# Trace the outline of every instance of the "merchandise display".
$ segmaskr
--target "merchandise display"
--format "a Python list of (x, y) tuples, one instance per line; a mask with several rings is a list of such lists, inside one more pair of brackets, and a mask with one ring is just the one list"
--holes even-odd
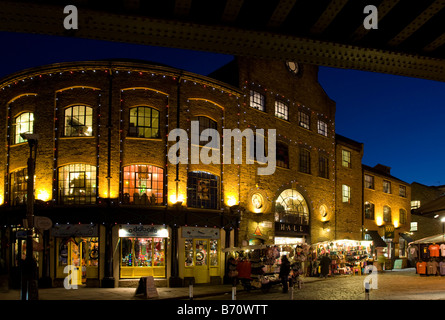
[(418, 241), (410, 243), (409, 251), (409, 258), (415, 263), (416, 269), (416, 273), (422, 276), (445, 276), (445, 243), (427, 242)]

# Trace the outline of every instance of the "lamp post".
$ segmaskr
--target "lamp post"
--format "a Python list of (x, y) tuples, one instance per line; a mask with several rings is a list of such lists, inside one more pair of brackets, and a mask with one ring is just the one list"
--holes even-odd
[[(30, 150), (30, 155), (27, 164), (28, 175), (27, 188), (27, 202), (26, 209), (27, 227), (26, 258), (22, 269), (21, 292), (21, 300), (38, 300), (37, 269), (36, 263), (33, 256), (33, 240), (34, 218), (34, 182), (35, 162), (35, 158), (37, 146), (37, 142), (39, 137), (37, 134), (23, 133), (21, 135), (23, 139), (27, 140)], [(33, 154), (33, 148), (34, 150), (34, 157)]]

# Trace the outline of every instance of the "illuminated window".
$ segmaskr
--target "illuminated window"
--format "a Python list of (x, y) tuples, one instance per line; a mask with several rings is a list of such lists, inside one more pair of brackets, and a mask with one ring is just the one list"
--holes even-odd
[(279, 195), (275, 203), (275, 221), (277, 222), (298, 224), (307, 225), (309, 224), (309, 211), (307, 203), (303, 196), (297, 191), (293, 189), (286, 189)]
[(160, 135), (159, 130), (159, 111), (155, 109), (148, 107), (138, 106), (140, 107), (130, 108), (130, 114), (129, 131), (128, 136), (132, 137), (149, 138), (159, 138)]
[(280, 101), (276, 101), (275, 104), (275, 116), (281, 119), (285, 120), (289, 120), (288, 110), (288, 106), (282, 102)]
[(59, 168), (58, 174), (59, 200), (60, 204), (92, 204), (96, 203), (96, 194), (97, 190), (96, 183), (96, 167), (86, 164), (79, 163), (81, 164), (71, 164)]
[(27, 194), (27, 183), (28, 177), (27, 172), (27, 168), (26, 168), (11, 172), (10, 177), (11, 193), (10, 193), (12, 205), (26, 204)]
[(14, 132), (13, 139), (14, 139), (13, 143), (16, 144), (21, 143), (27, 141), (21, 137), (22, 132), (23, 133), (33, 133), (34, 121), (34, 117), (33, 113), (29, 112), (25, 112), (14, 118), (14, 122), (13, 124), (15, 129)]
[(406, 224), (407, 222), (407, 214), (406, 210), (402, 209), (400, 209), (399, 212), (399, 223), (402, 224)]
[(411, 222), (410, 225), (410, 229), (411, 233), (413, 231), (418, 231), (418, 223), (416, 222)]
[(421, 204), (420, 200), (414, 200), (412, 201), (411, 202), (411, 210), (414, 210), (419, 208)]
[(383, 180), (383, 192), (386, 193), (391, 194), (391, 182), (386, 180)]
[(250, 90), (250, 107), (261, 111), (265, 111), (265, 96), (253, 90)]
[(301, 172), (310, 174), (311, 173), (310, 156), (310, 151), (306, 149), (300, 149), (299, 160), (299, 171)]
[(365, 215), (365, 219), (369, 219), (374, 220), (375, 208), (374, 204), (370, 202), (365, 202), (364, 207)]
[(328, 135), (328, 127), (327, 123), (321, 120), (318, 120), (317, 129), (318, 129), (318, 133), (322, 135), (327, 137)]
[(127, 204), (163, 204), (163, 170), (164, 169), (149, 165), (131, 165), (123, 168), (123, 202)]
[(383, 221), (386, 222), (392, 222), (391, 208), (387, 206), (384, 206), (383, 209)]
[(93, 108), (81, 105), (80, 105), (78, 106), (73, 106), (65, 109), (65, 113), (64, 117), (65, 119), (65, 125), (64, 136), (69, 137), (73, 137), (92, 136), (93, 131), (92, 126)]
[(351, 152), (346, 150), (342, 150), (342, 166), (344, 167), (351, 168)]
[(321, 155), (319, 155), (319, 176), (327, 179), (328, 177), (329, 179), (329, 162), (328, 157)]
[(197, 172), (188, 172), (187, 191), (187, 206), (195, 208), (216, 209), (218, 208), (218, 177), (209, 173), (197, 171)]
[(364, 184), (365, 188), (370, 189), (374, 189), (374, 177), (369, 175), (366, 175), (365, 173), (364, 178)]
[(406, 198), (407, 197), (406, 190), (406, 186), (402, 185), (400, 185), (399, 188), (399, 196)]
[(345, 203), (350, 203), (351, 201), (351, 190), (350, 186), (346, 185), (342, 185), (342, 202)]
[(310, 129), (310, 116), (308, 113), (301, 111), (299, 111), (298, 114), (298, 125), (306, 129)]
[(277, 143), (276, 146), (276, 165), (280, 167), (287, 168), (289, 168), (289, 161), (288, 146), (285, 144), (281, 143)]

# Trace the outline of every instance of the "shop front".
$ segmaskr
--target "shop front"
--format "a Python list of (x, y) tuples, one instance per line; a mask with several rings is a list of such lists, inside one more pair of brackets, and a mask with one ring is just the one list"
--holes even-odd
[(99, 230), (98, 225), (92, 224), (57, 224), (51, 229), (51, 234), (54, 238), (55, 260), (56, 265), (55, 270), (55, 278), (59, 280), (66, 278), (68, 274), (71, 274), (71, 280), (73, 284), (82, 285), (88, 285), (88, 282), (94, 282), (97, 286), (99, 278)]
[(221, 283), (222, 274), (221, 247), (222, 242), (220, 229), (216, 228), (190, 227), (183, 226), (185, 227), (181, 227), (181, 235), (179, 249), (180, 247), (180, 256), (184, 257), (184, 262), (180, 264), (180, 276), (183, 277), (186, 282), (192, 280), (193, 278), (195, 283)]
[(119, 274), (121, 279), (131, 279), (150, 276), (157, 278), (166, 278), (167, 270), (166, 272), (167, 264), (166, 260), (167, 252), (167, 239), (169, 235), (167, 227), (162, 225), (138, 225), (128, 224), (126, 225), (120, 225), (119, 230), (120, 266), (120, 272)]

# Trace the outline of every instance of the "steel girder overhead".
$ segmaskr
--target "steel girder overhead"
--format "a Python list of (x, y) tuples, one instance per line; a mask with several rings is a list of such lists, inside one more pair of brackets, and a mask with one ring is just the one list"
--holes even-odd
[[(0, 18), (0, 31), (36, 33), (114, 41), (215, 52), (233, 55), (241, 55), (299, 61), (305, 63), (394, 74), (441, 81), (445, 81), (445, 6), (445, 0), (404, 1), (400, 0), (279, 0), (258, 1), (254, 0), (162, 0), (154, 1), (132, 0), (79, 0), (64, 4), (59, 0), (21, 1), (1, 1)], [(66, 30), (62, 24), (67, 14), (63, 14), (63, 8), (69, 4), (78, 8), (78, 30)], [(369, 30), (364, 27), (364, 21), (369, 14), (363, 11), (367, 5), (376, 6), (378, 16), (378, 28)]]

